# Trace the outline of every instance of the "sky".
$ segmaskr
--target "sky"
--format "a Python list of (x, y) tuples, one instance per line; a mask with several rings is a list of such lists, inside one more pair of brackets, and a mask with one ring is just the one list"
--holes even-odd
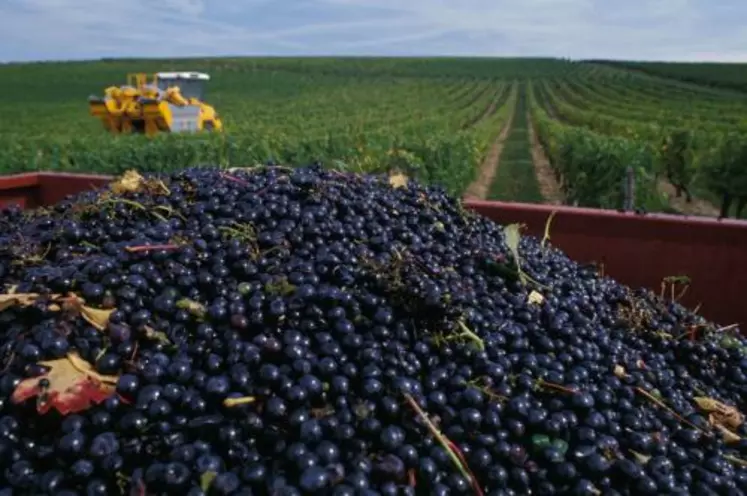
[(593, 58), (647, 60), (747, 62), (747, 2), (740, 0), (391, 0), (0, 0), (0, 62), (14, 61), (87, 59), (105, 57), (188, 57), (234, 55), (369, 55), (530, 56), (552, 56), (576, 59)]

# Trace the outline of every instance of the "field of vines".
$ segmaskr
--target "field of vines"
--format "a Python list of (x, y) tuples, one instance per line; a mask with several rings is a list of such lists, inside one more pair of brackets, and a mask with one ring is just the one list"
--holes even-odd
[[(738, 91), (744, 69), (724, 68), (722, 84), (713, 83), (719, 73), (710, 66), (690, 66), (682, 78), (682, 69), (615, 64), (547, 59), (217, 58), (188, 60), (118, 60), (0, 65), (0, 174), (45, 170), (112, 174), (135, 168), (142, 171), (164, 171), (195, 165), (249, 166), (267, 162), (300, 164), (318, 161), (328, 166), (357, 171), (402, 170), (422, 180), (443, 185), (449, 192), (482, 198), (534, 202), (553, 201), (582, 206), (617, 209), (626, 206), (650, 211), (743, 217), (747, 212), (747, 94)], [(87, 97), (124, 81), (128, 72), (154, 72), (164, 70), (196, 70), (211, 74), (205, 101), (214, 105), (224, 120), (225, 133), (114, 137), (107, 134), (99, 122), (88, 114)]]

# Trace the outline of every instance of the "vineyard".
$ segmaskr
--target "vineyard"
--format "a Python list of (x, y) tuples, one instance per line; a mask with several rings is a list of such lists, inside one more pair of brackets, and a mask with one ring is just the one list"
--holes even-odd
[[(426, 181), (443, 185), (449, 192), (478, 198), (567, 204), (610, 209), (625, 208), (711, 216), (747, 216), (747, 95), (733, 89), (744, 85), (743, 66), (728, 67), (719, 73), (709, 66), (686, 67), (536, 59), (465, 59), (225, 58), (169, 61), (108, 60), (92, 62), (13, 64), (0, 67), (0, 173), (42, 170), (115, 173), (134, 168), (144, 171), (169, 171), (191, 165), (243, 166), (269, 162), (301, 164), (319, 161), (327, 166), (358, 171), (400, 170)], [(127, 72), (194, 69), (212, 74), (206, 99), (223, 117), (226, 133), (216, 134), (111, 137), (88, 112), (85, 98), (123, 80)]]

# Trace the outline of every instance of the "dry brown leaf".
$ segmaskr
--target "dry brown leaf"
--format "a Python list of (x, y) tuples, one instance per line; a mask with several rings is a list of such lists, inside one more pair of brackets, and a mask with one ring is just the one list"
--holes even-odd
[(708, 416), (713, 418), (713, 423), (722, 425), (732, 430), (737, 429), (744, 421), (744, 416), (735, 407), (723, 403), (717, 400), (706, 397), (695, 397), (694, 400), (699, 407), (704, 411), (712, 415)]
[(733, 409), (728, 412), (724, 414), (717, 412), (713, 412), (710, 416), (714, 418), (714, 421), (731, 429), (735, 430), (741, 426), (743, 422), (743, 416), (736, 409), (732, 407)]
[(0, 294), (0, 312), (10, 308), (18, 306), (24, 307), (33, 305), (40, 295), (35, 293), (12, 293), (8, 294)]
[(395, 189), (407, 186), (409, 181), (408, 177), (404, 174), (400, 173), (396, 173), (389, 176), (389, 183), (391, 187)]
[(720, 402), (711, 398), (705, 397), (694, 397), (694, 400), (699, 407), (707, 412), (717, 411), (720, 407)]
[(80, 311), (83, 318), (94, 327), (100, 331), (104, 331), (107, 327), (111, 316), (115, 309), (98, 309), (82, 305), (81, 306)]
[(27, 379), (18, 384), (12, 395), (13, 402), (20, 403), (37, 396), (37, 411), (43, 414), (54, 408), (64, 415), (85, 410), (91, 406), (102, 402), (115, 393), (118, 377), (98, 374), (88, 362), (84, 360), (75, 352), (71, 352), (66, 357), (54, 360), (38, 362), (49, 369), (44, 375)]
[(534, 290), (532, 290), (528, 296), (528, 303), (533, 304), (540, 304), (544, 302), (544, 296), (540, 293)]
[(85, 305), (85, 300), (75, 294), (71, 294), (62, 300), (64, 309), (80, 316), (95, 328), (100, 331), (106, 331), (111, 315), (116, 309), (99, 309), (91, 307)]
[(740, 436), (718, 423), (713, 423), (709, 415), (709, 421), (714, 427), (720, 431), (723, 435), (724, 442), (728, 444), (732, 443), (736, 443), (742, 440)]
[(711, 426), (721, 432), (726, 443), (735, 443), (741, 441), (742, 437), (737, 434), (734, 431), (741, 426), (744, 421), (744, 417), (736, 408), (709, 397), (695, 397), (694, 400), (698, 406), (703, 412), (708, 413), (708, 421)]
[(116, 181), (111, 185), (111, 189), (115, 194), (119, 194), (138, 191), (144, 182), (144, 178), (135, 170), (128, 170)]
[(614, 375), (619, 378), (623, 378), (626, 376), (626, 372), (624, 367), (620, 365), (615, 365), (614, 369), (613, 370)]
[[(60, 295), (49, 295), (50, 304), (46, 308), (51, 311), (59, 311), (63, 310), (70, 311), (79, 315), (94, 327), (100, 331), (105, 331), (111, 315), (115, 309), (98, 309), (84, 305), (85, 301), (74, 293), (64, 298)], [(33, 305), (42, 295), (34, 293), (13, 293), (9, 294), (0, 294), (0, 312), (18, 306), (24, 307)], [(59, 303), (63, 303), (61, 307)]]

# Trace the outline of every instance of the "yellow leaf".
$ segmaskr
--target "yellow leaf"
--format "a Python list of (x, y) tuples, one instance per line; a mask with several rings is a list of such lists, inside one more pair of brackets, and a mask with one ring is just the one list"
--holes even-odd
[(404, 174), (400, 173), (397, 173), (389, 176), (389, 185), (395, 189), (407, 186), (409, 181), (408, 177)]
[(203, 492), (207, 493), (209, 490), (214, 480), (218, 474), (213, 471), (208, 471), (201, 474), (200, 479), (200, 486)]
[(614, 369), (613, 370), (614, 375), (619, 378), (622, 378), (626, 376), (626, 372), (624, 367), (620, 365), (615, 365)]

